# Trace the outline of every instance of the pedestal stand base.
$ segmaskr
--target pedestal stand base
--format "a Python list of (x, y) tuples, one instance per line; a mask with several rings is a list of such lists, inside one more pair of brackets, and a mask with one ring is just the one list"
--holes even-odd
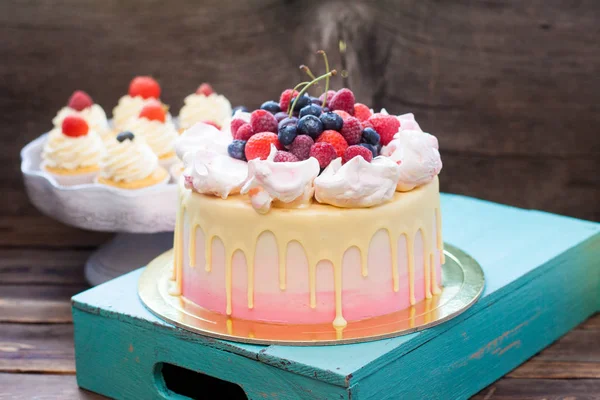
[(164, 233), (145, 234), (119, 233), (110, 241), (102, 246), (90, 256), (85, 265), (85, 278), (90, 285), (95, 286), (134, 270), (142, 266), (144, 266), (159, 255), (172, 248), (173, 244), (173, 232), (162, 232)]

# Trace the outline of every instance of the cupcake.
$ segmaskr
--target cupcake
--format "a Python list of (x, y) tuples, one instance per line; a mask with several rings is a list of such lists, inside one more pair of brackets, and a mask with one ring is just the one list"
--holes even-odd
[(100, 105), (96, 104), (86, 92), (77, 90), (70, 97), (66, 106), (60, 109), (52, 121), (55, 128), (60, 128), (65, 118), (70, 115), (75, 115), (84, 119), (88, 125), (90, 129), (98, 134), (104, 139), (110, 136), (111, 131), (110, 128), (105, 111)]
[(232, 108), (228, 99), (222, 95), (215, 93), (210, 85), (206, 83), (202, 83), (198, 88), (195, 93), (188, 95), (184, 100), (184, 104), (179, 113), (179, 122), (180, 132), (182, 132), (198, 122), (202, 122), (210, 124), (220, 129), (229, 125), (230, 120), (232, 113)]
[(97, 133), (89, 127), (88, 123), (79, 115), (69, 115), (64, 118), (60, 128), (56, 127), (48, 134), (48, 138), (43, 147), (41, 168), (52, 176), (59, 184), (68, 186), (88, 183), (92, 183), (100, 168), (100, 164), (105, 152), (103, 141)]
[(120, 133), (108, 142), (106, 154), (102, 161), (100, 175), (96, 178), (97, 183), (114, 187), (125, 189), (139, 189), (168, 182), (170, 177), (167, 171), (159, 165), (158, 157), (155, 155), (150, 147), (141, 136), (137, 136), (131, 132), (127, 131)]
[[(120, 98), (118, 104), (112, 111), (114, 128), (116, 132), (120, 132), (128, 121), (133, 118), (137, 117), (140, 112), (145, 105), (152, 101), (160, 101), (161, 89), (157, 81), (148, 76), (137, 76), (130, 83), (128, 94)], [(167, 119), (171, 121), (171, 115), (167, 113)]]
[(147, 143), (158, 158), (161, 165), (167, 168), (171, 166), (177, 159), (175, 151), (175, 141), (178, 137), (178, 133), (175, 126), (172, 121), (167, 119), (167, 111), (165, 106), (157, 100), (153, 100), (145, 104), (137, 116), (128, 120), (123, 130), (131, 132), (137, 136), (141, 136)]

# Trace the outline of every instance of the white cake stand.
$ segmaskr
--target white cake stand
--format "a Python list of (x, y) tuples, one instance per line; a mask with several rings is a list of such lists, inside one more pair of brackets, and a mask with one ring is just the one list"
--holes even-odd
[(40, 167), (42, 150), (47, 133), (23, 147), (21, 154), (21, 168), (27, 193), (34, 206), (44, 214), (65, 224), (87, 230), (118, 233), (113, 239), (102, 246), (90, 256), (85, 265), (85, 277), (90, 284), (95, 286), (145, 265), (152, 260), (172, 247), (177, 201), (177, 185), (172, 181), (167, 184), (138, 190), (126, 190), (95, 184), (68, 186), (59, 185), (51, 176), (42, 171)]

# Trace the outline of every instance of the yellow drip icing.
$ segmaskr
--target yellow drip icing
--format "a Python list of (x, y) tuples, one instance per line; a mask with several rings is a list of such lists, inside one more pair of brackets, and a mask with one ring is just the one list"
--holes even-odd
[(360, 251), (361, 261), (361, 273), (363, 277), (367, 277), (368, 275), (368, 251), (364, 249), (360, 249), (358, 246), (358, 250)]
[(341, 328), (346, 326), (347, 322), (344, 318), (342, 314), (342, 260), (340, 256), (340, 259), (333, 263), (334, 273), (335, 302), (335, 313), (336, 315), (332, 325), (337, 328)]
[(211, 271), (212, 261), (212, 245), (213, 237), (209, 235), (207, 235), (205, 230), (205, 271), (209, 272)]
[(246, 256), (247, 269), (248, 279), (247, 296), (248, 306), (249, 310), (254, 308), (254, 252), (250, 251)]
[(190, 231), (189, 246), (188, 250), (189, 258), (189, 265), (190, 267), (194, 267), (196, 262), (196, 230), (197, 226), (195, 225), (191, 227)]
[(233, 254), (228, 254), (226, 249), (225, 254), (226, 254), (225, 263), (225, 273), (226, 305), (226, 314), (231, 316), (232, 310), (232, 258)]
[(407, 262), (408, 266), (409, 288), (409, 301), (411, 306), (416, 304), (414, 285), (414, 242), (413, 238), (406, 235), (407, 251)]
[(430, 299), (432, 297), (431, 290), (431, 270), (429, 261), (430, 259), (429, 255), (430, 253), (429, 248), (430, 248), (429, 244), (430, 240), (421, 232), (424, 253), (423, 254), (424, 281), (425, 286), (424, 290), (426, 299)]

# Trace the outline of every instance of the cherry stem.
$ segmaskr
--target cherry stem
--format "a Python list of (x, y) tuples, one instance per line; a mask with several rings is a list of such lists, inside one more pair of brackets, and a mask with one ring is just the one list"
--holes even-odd
[(316, 78), (310, 69), (305, 65), (301, 65), (299, 68), (305, 72), (310, 78), (314, 80)]
[[(329, 77), (326, 78), (324, 99), (322, 103), (322, 107), (325, 107), (327, 103), (327, 99), (328, 95), (327, 95), (329, 88)], [(321, 50), (317, 51), (317, 54), (321, 54), (323, 55), (326, 69), (326, 72), (329, 73), (329, 66), (328, 59), (326, 54), (324, 50)]]
[(323, 79), (329, 79), (329, 77), (337, 75), (337, 71), (334, 69), (325, 74), (322, 75), (314, 79), (306, 84), (296, 97), (289, 111), (289, 117), (291, 117), (296, 104), (301, 96), (307, 91), (309, 87)]
[[(292, 90), (295, 91), (301, 87), (305, 85), (307, 85), (311, 82), (304, 81), (306, 82), (302, 82), (296, 85)], [(286, 111), (286, 113), (290, 113), (291, 102), (290, 102)], [(290, 115), (291, 117), (291, 114)]]

